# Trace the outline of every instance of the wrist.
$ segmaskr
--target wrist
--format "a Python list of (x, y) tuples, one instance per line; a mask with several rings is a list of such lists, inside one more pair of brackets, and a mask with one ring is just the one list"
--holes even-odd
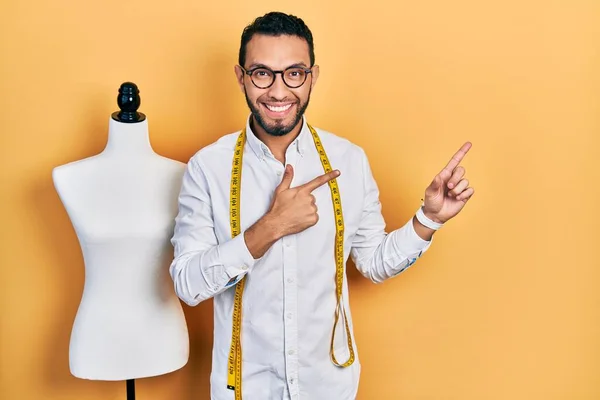
[(421, 223), (416, 216), (413, 216), (412, 220), (413, 228), (416, 234), (422, 239), (426, 241), (430, 241), (432, 238), (435, 231), (434, 229), (429, 228)]
[(433, 214), (429, 212), (426, 213), (424, 205), (422, 205), (416, 212), (415, 216), (418, 222), (425, 227), (435, 231), (439, 229), (443, 226), (443, 221), (437, 217)]
[(268, 212), (259, 220), (258, 225), (260, 225), (260, 229), (265, 232), (266, 236), (271, 240), (269, 241), (275, 242), (284, 236), (285, 236), (282, 225), (277, 218)]
[(276, 221), (269, 216), (265, 215), (244, 232), (244, 237), (248, 249), (252, 256), (255, 260), (261, 258), (265, 253), (278, 239), (280, 235)]
[(428, 211), (423, 207), (423, 215), (429, 219), (437, 224), (444, 224), (445, 222), (433, 213), (432, 213)]

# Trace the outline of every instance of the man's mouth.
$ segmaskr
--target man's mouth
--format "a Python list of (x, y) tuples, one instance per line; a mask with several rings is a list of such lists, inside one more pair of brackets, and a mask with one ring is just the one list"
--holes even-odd
[(291, 103), (283, 104), (272, 104), (262, 103), (265, 109), (266, 114), (269, 118), (273, 119), (277, 119), (277, 120), (286, 118), (290, 114), (295, 103)]
[(292, 103), (284, 105), (277, 106), (273, 105), (266, 104), (264, 104), (270, 111), (278, 113), (287, 111), (293, 104)]

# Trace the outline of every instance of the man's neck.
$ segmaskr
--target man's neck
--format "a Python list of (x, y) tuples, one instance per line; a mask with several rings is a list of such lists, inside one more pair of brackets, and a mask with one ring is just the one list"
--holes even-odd
[(294, 141), (301, 131), (303, 120), (301, 119), (295, 127), (288, 133), (282, 136), (276, 136), (268, 134), (260, 125), (256, 123), (252, 116), (250, 123), (252, 130), (258, 139), (262, 141), (269, 149), (276, 159), (285, 165), (285, 154), (290, 144)]

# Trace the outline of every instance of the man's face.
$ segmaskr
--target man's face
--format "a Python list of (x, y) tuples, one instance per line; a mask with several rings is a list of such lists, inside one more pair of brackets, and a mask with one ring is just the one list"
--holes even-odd
[[(276, 74), (274, 83), (269, 87), (264, 89), (256, 87), (249, 76), (237, 65), (235, 71), (241, 90), (245, 93), (246, 100), (255, 121), (270, 135), (279, 136), (287, 134), (297, 126), (308, 105), (311, 91), (316, 82), (318, 75), (318, 66), (313, 67), (312, 72), (308, 74), (303, 85), (297, 88), (290, 88), (283, 81), (281, 74)], [(275, 36), (260, 35), (256, 34), (248, 43), (246, 49), (246, 58), (244, 68), (249, 71), (257, 67), (267, 67), (274, 71), (280, 71), (292, 66), (306, 68), (310, 68), (310, 59), (308, 43), (300, 37), (287, 35)], [(290, 78), (287, 83), (292, 83)]]

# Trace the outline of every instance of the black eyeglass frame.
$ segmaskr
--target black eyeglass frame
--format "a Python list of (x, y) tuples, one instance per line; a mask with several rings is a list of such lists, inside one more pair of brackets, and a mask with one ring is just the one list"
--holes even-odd
[[(243, 66), (239, 65), (239, 66), (245, 74), (249, 76), (251, 81), (256, 88), (262, 89), (266, 89), (271, 87), (274, 83), (278, 74), (281, 74), (282, 80), (286, 86), (292, 89), (296, 89), (304, 85), (308, 77), (312, 72), (313, 65), (310, 68), (298, 66), (291, 66), (283, 70), (273, 70), (265, 66), (256, 67), (248, 70), (246, 70)], [(272, 73), (273, 77), (271, 83), (267, 86), (260, 86), (256, 84), (252, 78), (252, 74), (258, 69), (263, 69), (268, 71)], [(295, 86), (290, 85), (286, 81), (284, 77), (284, 73), (291, 69), (299, 69), (305, 72), (304, 80), (299, 85)]]

